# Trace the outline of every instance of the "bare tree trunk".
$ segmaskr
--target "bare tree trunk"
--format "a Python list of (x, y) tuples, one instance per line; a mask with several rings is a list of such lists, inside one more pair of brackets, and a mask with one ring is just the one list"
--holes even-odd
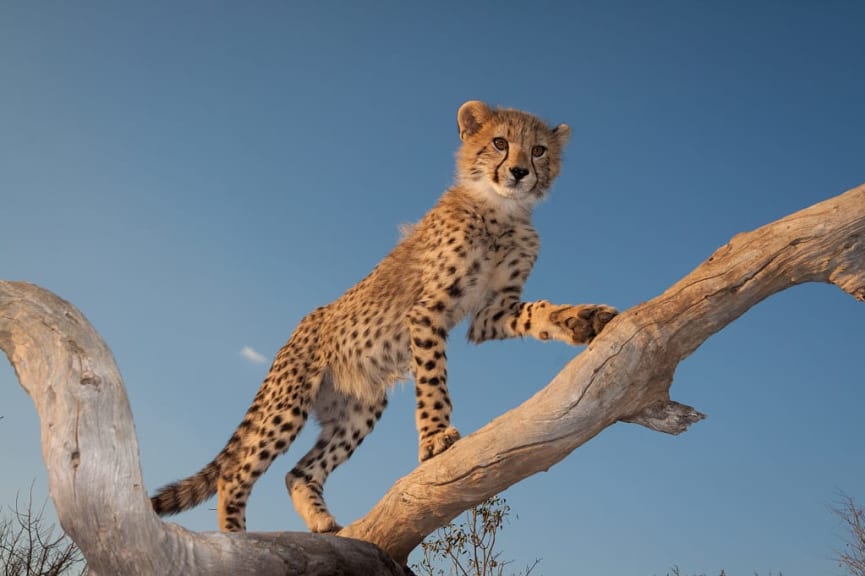
[(753, 231), (736, 236), (696, 269), (657, 298), (627, 310), (607, 326), (603, 333), (536, 395), (400, 479), (365, 517), (344, 528), (337, 537), (297, 533), (245, 534), (191, 533), (176, 525), (163, 523), (153, 512), (142, 481), (136, 436), (125, 391), (111, 352), (77, 309), (45, 290), (26, 283), (0, 282), (0, 343), (16, 370), (20, 383), (32, 396), (41, 420), (43, 456), (48, 470), (50, 490), (62, 527), (81, 548), (94, 574), (257, 574), (400, 574), (409, 553), (425, 536), (466, 509), (534, 473), (545, 470), (610, 425), (621, 420), (676, 435), (704, 416), (694, 409), (669, 400), (669, 389), (676, 366), (706, 339), (766, 297), (800, 282), (831, 282), (861, 301), (865, 300), (865, 185)]

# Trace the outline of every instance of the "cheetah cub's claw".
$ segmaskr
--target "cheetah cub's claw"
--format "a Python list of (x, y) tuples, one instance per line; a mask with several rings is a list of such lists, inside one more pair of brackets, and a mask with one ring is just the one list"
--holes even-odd
[(452, 427), (448, 427), (436, 431), (427, 436), (420, 441), (419, 454), (419, 461), (422, 462), (443, 452), (453, 444), (460, 438), (460, 434), (456, 428)]
[(565, 305), (550, 313), (550, 321), (565, 331), (572, 344), (586, 344), (591, 342), (601, 331), (618, 313), (617, 309), (604, 305), (581, 305), (577, 306)]

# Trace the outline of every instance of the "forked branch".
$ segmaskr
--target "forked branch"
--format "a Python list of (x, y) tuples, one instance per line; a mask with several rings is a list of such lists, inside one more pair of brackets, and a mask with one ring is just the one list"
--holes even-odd
[(214, 533), (193, 533), (160, 521), (152, 511), (142, 481), (137, 444), (131, 414), (120, 376), (109, 349), (75, 307), (42, 289), (26, 283), (0, 282), (0, 343), (15, 368), (21, 385), (31, 394), (41, 420), (43, 456), (48, 470), (51, 492), (61, 524), (85, 554), (93, 574), (329, 574), (398, 574), (409, 553), (424, 537), (465, 510), (534, 473), (545, 470), (616, 421), (627, 421), (676, 435), (704, 416), (696, 410), (670, 400), (669, 389), (676, 366), (703, 342), (766, 297), (802, 282), (829, 282), (865, 302), (865, 184), (751, 232), (737, 235), (697, 268), (658, 297), (621, 313), (588, 348), (571, 360), (550, 383), (522, 405), (496, 419), (398, 481), (367, 515), (343, 529), (339, 535), (353, 539), (294, 533), (225, 535)]

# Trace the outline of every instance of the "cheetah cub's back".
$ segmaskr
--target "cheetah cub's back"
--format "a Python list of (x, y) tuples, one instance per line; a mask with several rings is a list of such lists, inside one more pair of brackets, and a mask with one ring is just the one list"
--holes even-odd
[(442, 452), (460, 438), (452, 425), (445, 346), (449, 331), (465, 317), (471, 318), (467, 336), (472, 342), (526, 336), (575, 344), (588, 343), (617, 312), (604, 305), (554, 305), (544, 300), (530, 302), (521, 300), (523, 287), (539, 252), (539, 238), (531, 223), (532, 207), (548, 192), (561, 167), (561, 154), (571, 132), (566, 124), (550, 127), (533, 115), (515, 110), (490, 108), (482, 102), (469, 101), (458, 110), (458, 127), (462, 145), (457, 155), (456, 182), (369, 275), (335, 301), (308, 314), (276, 356), (270, 370), (240, 425), (214, 460), (195, 475), (160, 489), (151, 501), (158, 514), (175, 514), (218, 494), (219, 528), (224, 531), (244, 531), (246, 502), (257, 478), (290, 446), (312, 413), (322, 426), (317, 443), (286, 476), (286, 484), (298, 512), (312, 531), (327, 532), (340, 529), (323, 500), (323, 485), (329, 474), (349, 457), (371, 431), (385, 407), (388, 387), (408, 375), (414, 378), (417, 398), (416, 417), (421, 462)]

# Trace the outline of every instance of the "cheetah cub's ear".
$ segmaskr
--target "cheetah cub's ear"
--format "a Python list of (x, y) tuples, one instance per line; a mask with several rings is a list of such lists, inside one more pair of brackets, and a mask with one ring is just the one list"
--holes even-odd
[(461, 141), (466, 141), (466, 139), (477, 133), (492, 114), (491, 109), (484, 103), (480, 101), (475, 100), (466, 102), (459, 108), (458, 115), (458, 128)]
[(560, 149), (563, 149), (567, 143), (570, 137), (571, 131), (568, 125), (563, 123), (559, 125), (552, 129), (551, 133), (556, 139), (559, 145)]

